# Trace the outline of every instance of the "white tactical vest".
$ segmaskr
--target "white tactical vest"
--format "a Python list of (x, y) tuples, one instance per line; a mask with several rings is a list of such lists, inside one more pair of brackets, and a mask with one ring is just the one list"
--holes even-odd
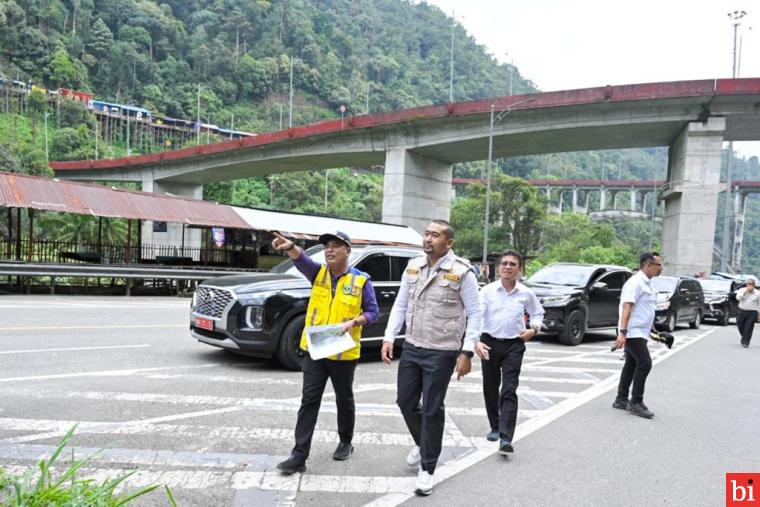
[(466, 317), (464, 306), (460, 295), (460, 287), (463, 278), (471, 268), (470, 262), (455, 255), (450, 250), (434, 274), (429, 272), (426, 280), (421, 277), (422, 268), (427, 265), (427, 256), (422, 256), (410, 260), (403, 276), (406, 280), (409, 288), (406, 318), (406, 341), (417, 347), (441, 350), (459, 350), (465, 329)]

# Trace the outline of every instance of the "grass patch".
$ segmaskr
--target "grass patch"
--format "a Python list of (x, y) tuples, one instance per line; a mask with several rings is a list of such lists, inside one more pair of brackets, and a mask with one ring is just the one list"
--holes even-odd
[[(49, 459), (40, 461), (37, 468), (15, 476), (0, 468), (0, 505), (7, 507), (117, 507), (127, 505), (134, 500), (163, 486), (156, 484), (139, 489), (133, 492), (117, 495), (115, 490), (137, 470), (120, 475), (113, 479), (108, 479), (99, 484), (93, 480), (77, 478), (77, 472), (92, 460), (96, 453), (82, 460), (75, 460), (73, 448), (69, 468), (56, 477), (53, 476), (52, 469), (75, 432), (77, 425), (76, 423), (62, 439)], [(170, 489), (165, 485), (164, 488), (170, 505), (176, 507), (177, 503)]]

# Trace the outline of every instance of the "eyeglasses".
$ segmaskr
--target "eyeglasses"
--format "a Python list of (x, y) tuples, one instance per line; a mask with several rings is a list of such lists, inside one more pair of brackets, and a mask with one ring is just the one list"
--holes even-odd
[(500, 266), (506, 267), (509, 266), (513, 267), (517, 267), (519, 264), (516, 262), (505, 261), (500, 263)]

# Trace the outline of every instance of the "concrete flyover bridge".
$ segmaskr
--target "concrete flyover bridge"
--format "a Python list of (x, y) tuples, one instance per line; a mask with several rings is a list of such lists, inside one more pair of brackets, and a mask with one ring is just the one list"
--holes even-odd
[(604, 87), (513, 96), (433, 106), (327, 121), (234, 141), (124, 159), (51, 163), (57, 177), (84, 180), (141, 182), (144, 190), (199, 197), (204, 183), (282, 172), (385, 164), (383, 221), (408, 225), (420, 230), (430, 219), (449, 217), (451, 186), (451, 167), (453, 163), (487, 159), (490, 111), (502, 114), (494, 127), (494, 158), (573, 151), (669, 146), (668, 184), (662, 195), (665, 200), (663, 253), (669, 260), (669, 271), (686, 273), (709, 270), (711, 263), (723, 141), (760, 140), (760, 78), (670, 82)]

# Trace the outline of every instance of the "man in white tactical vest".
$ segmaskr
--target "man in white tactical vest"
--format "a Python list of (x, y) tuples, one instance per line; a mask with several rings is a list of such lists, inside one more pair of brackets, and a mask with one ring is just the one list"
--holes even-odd
[(404, 323), (406, 324), (405, 340), (398, 368), (397, 385), (397, 402), (415, 443), (406, 460), (409, 466), (420, 467), (414, 491), (420, 495), (430, 495), (434, 482), (433, 475), (441, 450), (445, 418), (444, 401), (450, 379), (456, 367), (457, 380), (470, 372), (474, 347), (479, 338), (481, 318), (477, 279), (468, 260), (455, 256), (451, 249), (454, 243), (454, 230), (448, 222), (434, 219), (424, 231), (423, 250), (426, 255), (410, 260), (402, 278), (401, 286), (390, 315), (381, 352), (382, 360), (389, 365), (393, 356), (393, 344)]

